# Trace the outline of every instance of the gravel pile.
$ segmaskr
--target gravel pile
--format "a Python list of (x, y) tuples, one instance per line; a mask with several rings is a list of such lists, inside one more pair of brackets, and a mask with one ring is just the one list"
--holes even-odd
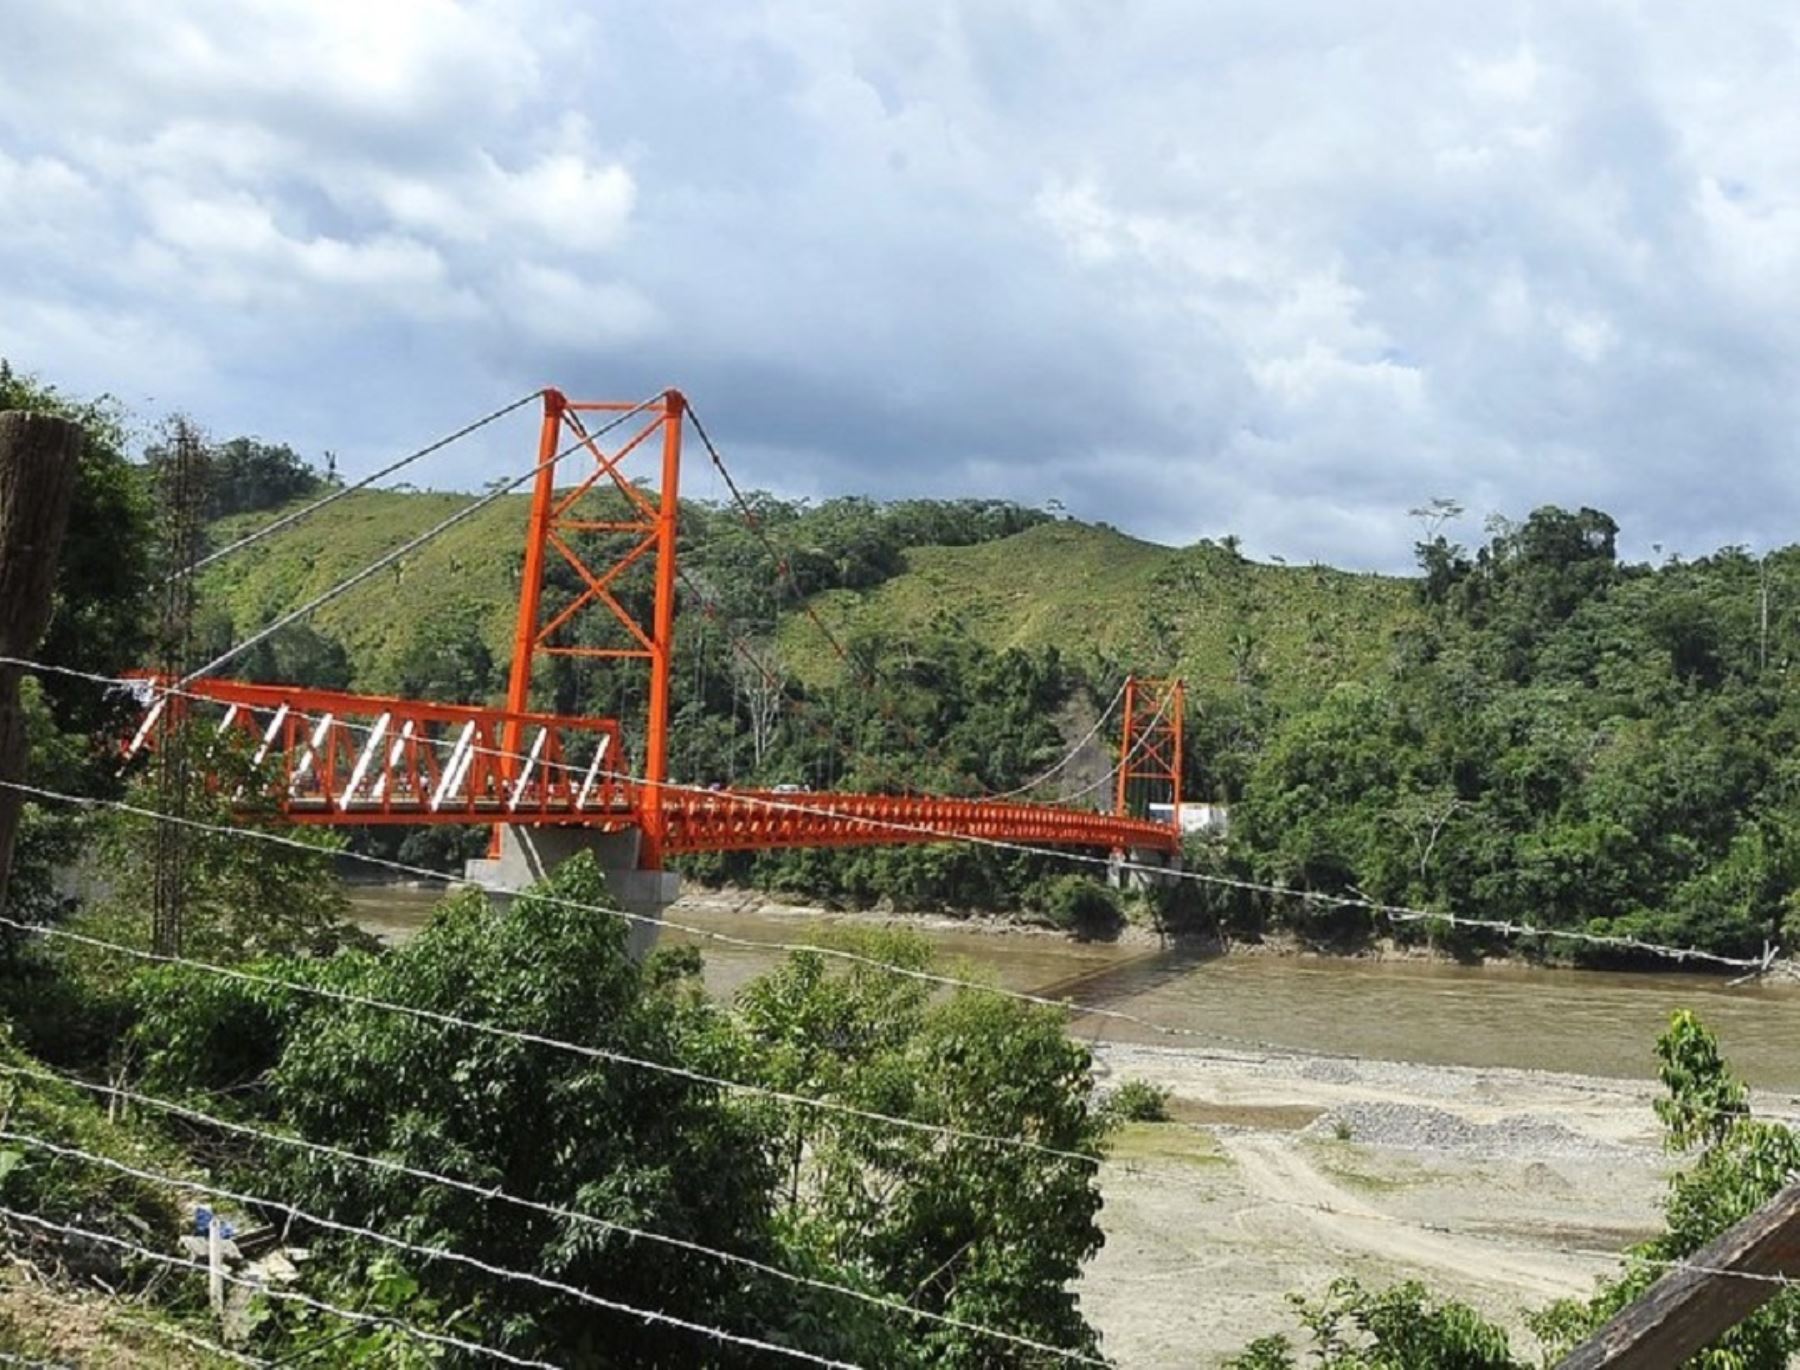
[(1588, 1137), (1564, 1126), (1527, 1115), (1515, 1115), (1484, 1124), (1429, 1106), (1393, 1102), (1359, 1101), (1338, 1105), (1304, 1128), (1302, 1135), (1336, 1139), (1347, 1129), (1351, 1141), (1359, 1144), (1401, 1149), (1448, 1151), (1487, 1158), (1581, 1158), (1615, 1156), (1623, 1149), (1612, 1143)]

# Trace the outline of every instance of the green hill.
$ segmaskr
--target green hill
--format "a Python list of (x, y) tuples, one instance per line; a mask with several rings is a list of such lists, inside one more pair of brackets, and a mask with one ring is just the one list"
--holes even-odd
[[(503, 497), (316, 613), (310, 622), (317, 631), (342, 644), (349, 656), (353, 683), (362, 690), (389, 691), (398, 687), (401, 659), (424, 630), (448, 620), (472, 622), (497, 662), (510, 657), (528, 496)], [(207, 610), (229, 619), (229, 637), (239, 637), (332, 586), (472, 501), (467, 493), (368, 491), (351, 495), (269, 539), (221, 561), (202, 578), (202, 597)], [(214, 528), (214, 541), (221, 545), (273, 517), (261, 513), (224, 521)], [(214, 619), (210, 635), (216, 640), (228, 627)]]
[[(1412, 611), (1406, 582), (1397, 578), (1252, 563), (1213, 543), (1178, 550), (1134, 539), (1106, 526), (1057, 520), (970, 546), (909, 546), (898, 554), (898, 568), (864, 589), (829, 588), (813, 595), (813, 607), (842, 640), (875, 634), (899, 643), (946, 626), (988, 649), (1056, 647), (1075, 660), (1101, 658), (1138, 672), (1181, 671), (1202, 689), (1258, 680), (1274, 700), (1290, 700), (1371, 671), (1382, 661), (1393, 629)], [(469, 625), (502, 670), (510, 654), (527, 499), (506, 496), (321, 610), (311, 625), (344, 648), (358, 689), (396, 690), (411, 646), (447, 622)], [(216, 566), (203, 582), (212, 640), (242, 635), (327, 588), (469, 502), (466, 494), (382, 491), (358, 493)], [(721, 546), (732, 515), (695, 505), (683, 562), (727, 604), (741, 608), (744, 631), (765, 627), (773, 612), (774, 574), (761, 547)], [(816, 625), (790, 606), (778, 615), (781, 658), (801, 682), (824, 686), (841, 673), (842, 665)], [(271, 517), (261, 514), (223, 521), (214, 531), (220, 544)], [(792, 525), (791, 546), (810, 546), (804, 518)]]
[[(866, 592), (834, 591), (817, 596), (814, 607), (840, 635), (876, 632), (903, 639), (946, 621), (987, 648), (1056, 646), (1079, 659), (1095, 653), (1137, 672), (1179, 671), (1199, 688), (1233, 686), (1254, 678), (1283, 701), (1365, 674), (1382, 662), (1392, 631), (1413, 612), (1408, 583), (1398, 578), (1252, 563), (1213, 543), (1178, 550), (1133, 539), (1110, 528), (1067, 521), (1040, 525), (1004, 539), (969, 547), (917, 547), (906, 552), (904, 572)], [(813, 624), (797, 614), (785, 622), (781, 646), (801, 678), (817, 682), (835, 669), (835, 660)]]

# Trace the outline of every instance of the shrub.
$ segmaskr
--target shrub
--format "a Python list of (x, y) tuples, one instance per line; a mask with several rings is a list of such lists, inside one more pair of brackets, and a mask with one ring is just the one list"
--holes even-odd
[(1134, 1079), (1125, 1081), (1111, 1094), (1106, 1103), (1107, 1111), (1114, 1117), (1125, 1122), (1165, 1122), (1170, 1120), (1168, 1105), (1172, 1091), (1143, 1080)]
[(1046, 885), (1044, 897), (1044, 915), (1051, 925), (1087, 939), (1105, 939), (1116, 936), (1124, 921), (1118, 894), (1108, 887), (1087, 877), (1070, 875), (1056, 878)]

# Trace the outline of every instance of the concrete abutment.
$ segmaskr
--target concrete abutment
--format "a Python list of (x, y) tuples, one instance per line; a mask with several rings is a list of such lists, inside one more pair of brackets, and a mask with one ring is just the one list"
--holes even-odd
[[(680, 894), (680, 876), (677, 872), (641, 870), (638, 866), (641, 834), (635, 829), (604, 833), (588, 827), (505, 826), (502, 831), (499, 857), (474, 859), (466, 863), (465, 878), (503, 899), (549, 877), (562, 863), (583, 852), (592, 853), (601, 870), (613, 902), (625, 912), (658, 921)], [(628, 946), (632, 956), (641, 958), (655, 946), (658, 929), (652, 924), (634, 920), (628, 924)]]

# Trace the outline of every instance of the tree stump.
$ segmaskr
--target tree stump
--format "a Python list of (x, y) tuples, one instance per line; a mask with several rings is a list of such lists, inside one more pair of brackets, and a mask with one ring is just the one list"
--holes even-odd
[[(48, 625), (59, 556), (84, 438), (81, 427), (63, 418), (25, 411), (0, 411), (0, 657), (30, 658)], [(0, 782), (23, 779), (26, 739), (20, 699), (22, 667), (0, 663)], [(23, 799), (17, 791), (0, 789), (0, 912), (5, 912), (14, 848)]]

